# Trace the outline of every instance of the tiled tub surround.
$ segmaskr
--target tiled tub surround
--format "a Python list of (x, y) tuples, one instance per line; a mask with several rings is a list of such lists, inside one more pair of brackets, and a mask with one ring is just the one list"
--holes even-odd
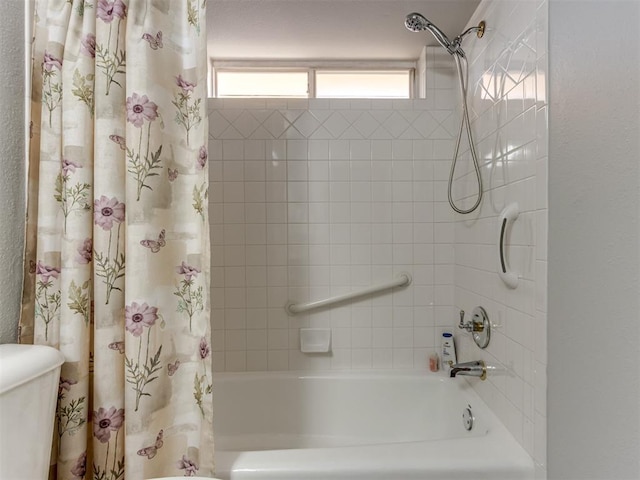
[[(210, 101), (211, 216), (213, 259), (214, 368), (219, 371), (398, 368), (426, 368), (428, 355), (436, 348), (439, 326), (449, 325), (453, 310), (453, 227), (446, 200), (446, 181), (455, 122), (452, 102), (448, 101), (448, 109), (441, 108), (439, 97), (454, 97), (451, 65), (440, 68), (433, 53), (426, 59), (432, 66), (426, 100), (259, 100), (221, 99)], [(287, 302), (320, 299), (391, 279), (400, 270), (414, 275), (410, 287), (306, 315), (288, 316), (283, 308)], [(320, 327), (332, 329), (332, 353), (310, 355), (299, 352), (299, 327)]]
[[(451, 145), (452, 111), (426, 111), (426, 101), (286, 101), (286, 108), (266, 109), (264, 103), (224, 101), (224, 108), (214, 110), (209, 119), (218, 139), (210, 141), (212, 218), (215, 367), (220, 371), (358, 368), (425, 368), (428, 355), (435, 348), (437, 325), (448, 325), (453, 303), (453, 231), (447, 205), (441, 202), (447, 168), (446, 155)], [(320, 299), (391, 279), (400, 270), (413, 274), (411, 286), (308, 315), (287, 316), (283, 307), (289, 301), (299, 302)], [(299, 327), (323, 327), (332, 329), (332, 351), (330, 355), (308, 355), (299, 353)], [(229, 126), (253, 124), (264, 118), (264, 122), (244, 139), (227, 139), (215, 129), (229, 121)], [(264, 124), (276, 123), (276, 118), (282, 138), (273, 139)]]
[[(547, 1), (484, 1), (468, 24), (485, 20), (489, 28), (483, 39), (464, 42), (470, 66), (469, 76), (472, 120), (484, 182), (485, 197), (479, 212), (455, 219), (455, 305), (469, 313), (477, 304), (485, 307), (493, 323), (499, 324), (492, 333), (491, 345), (484, 351), (478, 350), (467, 333), (458, 335), (458, 354), (464, 360), (482, 359), (499, 370), (485, 382), (472, 382), (480, 395), (537, 462), (540, 476), (544, 476), (546, 460), (546, 357), (547, 131), (546, 67), (547, 62)], [(517, 202), (521, 213), (513, 225), (506, 247), (511, 268), (521, 276), (517, 289), (509, 289), (497, 275), (498, 264), (497, 241), (499, 230), (498, 216), (503, 208), (511, 202)], [(475, 176), (468, 170), (469, 162), (462, 162), (454, 194), (462, 202), (475, 194)]]
[[(437, 349), (439, 332), (458, 323), (458, 310), (483, 305), (497, 327), (487, 351), (478, 350), (466, 333), (456, 329), (461, 360), (484, 359), (497, 369), (487, 382), (472, 381), (474, 387), (536, 462), (540, 477), (546, 474), (546, 277), (547, 173), (546, 70), (547, 4), (543, 1), (483, 1), (469, 25), (485, 20), (490, 27), (482, 40), (470, 36), (464, 46), (470, 65), (471, 115), (486, 193), (480, 211), (464, 217), (454, 215), (446, 200), (450, 163), (460, 116), (454, 62), (438, 49), (426, 49), (426, 100), (377, 100), (213, 100), (210, 106), (211, 211), (213, 232), (214, 368), (223, 371), (413, 368), (426, 370), (428, 354)], [(288, 318), (283, 307), (288, 301), (315, 300), (388, 279), (406, 269), (415, 279), (409, 288), (313, 314)], [(516, 201), (521, 211), (508, 240), (509, 263), (522, 276), (518, 289), (510, 290), (497, 276), (497, 218), (505, 204)], [(299, 352), (299, 327), (331, 327), (333, 339), (331, 355), (306, 355)], [(475, 183), (465, 145), (457, 171), (454, 196), (463, 205), (474, 200)]]

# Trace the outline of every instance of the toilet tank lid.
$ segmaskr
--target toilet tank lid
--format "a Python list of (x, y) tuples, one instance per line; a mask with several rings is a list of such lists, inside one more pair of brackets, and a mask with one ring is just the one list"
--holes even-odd
[(0, 394), (3, 394), (58, 367), (64, 362), (64, 355), (56, 349), (48, 346), (40, 345), (1, 344), (0, 347)]

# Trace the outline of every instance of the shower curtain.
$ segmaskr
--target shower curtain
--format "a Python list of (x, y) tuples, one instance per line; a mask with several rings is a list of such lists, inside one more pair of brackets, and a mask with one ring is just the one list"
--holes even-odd
[(210, 344), (208, 186), (206, 99), (206, 67), (205, 0), (37, 0), (34, 27), (30, 158), (28, 170), (28, 201), (23, 304), (19, 335), (22, 342), (52, 345), (66, 356), (59, 384), (51, 475), (52, 479), (135, 480), (167, 475), (213, 476), (212, 388)]

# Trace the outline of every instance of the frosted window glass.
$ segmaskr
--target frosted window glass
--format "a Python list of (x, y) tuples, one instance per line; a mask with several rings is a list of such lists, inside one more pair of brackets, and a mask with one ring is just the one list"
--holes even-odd
[(365, 71), (333, 72), (325, 71), (316, 71), (316, 97), (321, 98), (410, 98), (410, 76), (409, 71), (375, 72)]
[(353, 71), (322, 70), (308, 71), (216, 71), (216, 96), (221, 98), (238, 97), (274, 97), (309, 98), (309, 75), (315, 75), (315, 98), (411, 98), (411, 74), (409, 70), (378, 71), (367, 70)]
[(308, 98), (308, 76), (307, 72), (225, 72), (217, 72), (217, 97), (297, 97)]

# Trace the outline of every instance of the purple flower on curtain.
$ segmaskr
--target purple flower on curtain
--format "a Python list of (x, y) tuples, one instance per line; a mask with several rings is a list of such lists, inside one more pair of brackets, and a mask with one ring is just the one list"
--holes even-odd
[(92, 258), (93, 247), (91, 238), (86, 238), (83, 242), (77, 249), (78, 254), (75, 258), (76, 262), (80, 264), (88, 264), (91, 262)]
[(141, 96), (134, 92), (131, 97), (127, 97), (126, 101), (127, 115), (127, 121), (131, 123), (136, 127), (140, 128), (143, 124), (145, 120), (152, 121), (158, 117), (157, 106), (155, 103), (150, 101), (146, 95)]
[(118, 18), (123, 19), (126, 15), (127, 8), (125, 4), (120, 0), (115, 0), (111, 1), (107, 0), (98, 0), (96, 15), (102, 20), (107, 23), (110, 23), (114, 18)]
[(177, 462), (177, 468), (185, 471), (184, 476), (187, 477), (195, 476), (199, 468), (195, 462), (187, 458), (186, 455), (183, 455), (182, 459)]
[(124, 409), (120, 409), (116, 410), (116, 408), (112, 406), (107, 410), (101, 407), (97, 411), (93, 411), (93, 435), (102, 443), (107, 443), (110, 439), (111, 432), (119, 430), (122, 426), (124, 419)]
[(68, 379), (61, 377), (59, 381), (59, 384), (58, 395), (62, 394), (63, 391), (69, 391), (71, 386), (77, 384), (77, 380)]
[(208, 343), (205, 337), (202, 337), (199, 346), (199, 350), (200, 358), (203, 360), (207, 358), (209, 356), (210, 352), (210, 348)]
[(44, 59), (43, 66), (46, 71), (50, 71), (54, 68), (61, 70), (62, 65), (62, 61), (46, 51), (45, 51), (44, 55)]
[(197, 165), (198, 170), (202, 170), (205, 166), (208, 158), (208, 155), (207, 150), (205, 145), (204, 145), (200, 147), (198, 156)]
[(185, 278), (188, 282), (193, 277), (197, 277), (197, 274), (202, 271), (196, 267), (188, 266), (183, 260), (180, 266), (176, 266), (176, 273), (185, 275)]
[(86, 474), (86, 459), (87, 455), (86, 451), (80, 455), (76, 461), (75, 465), (71, 468), (70, 472), (77, 478), (83, 479)]
[(81, 52), (90, 57), (95, 59), (96, 47), (96, 36), (92, 33), (87, 33), (81, 40)]
[(116, 197), (109, 199), (103, 195), (99, 199), (94, 201), (94, 223), (96, 224), (105, 230), (110, 230), (113, 226), (114, 222), (123, 222), (125, 218), (125, 204), (118, 201)]
[(69, 174), (70, 172), (73, 173), (76, 171), (76, 168), (82, 168), (82, 165), (73, 161), (69, 160), (65, 158), (65, 159), (62, 160), (62, 167), (63, 175), (65, 176)]
[(143, 332), (143, 327), (150, 327), (154, 324), (158, 317), (156, 307), (152, 307), (145, 303), (140, 305), (134, 301), (130, 306), (125, 306), (126, 330), (133, 334), (134, 336), (139, 337)]
[(50, 266), (44, 264), (39, 260), (36, 265), (36, 274), (41, 276), (44, 283), (48, 282), (50, 277), (58, 278), (60, 273), (60, 269)]
[(196, 83), (193, 83), (183, 79), (181, 74), (180, 74), (176, 77), (176, 84), (182, 89), (185, 94), (194, 90)]

